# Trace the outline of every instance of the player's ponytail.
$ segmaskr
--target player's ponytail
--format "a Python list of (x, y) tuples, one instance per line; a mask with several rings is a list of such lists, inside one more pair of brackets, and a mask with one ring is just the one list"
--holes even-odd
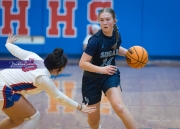
[(57, 69), (61, 69), (65, 67), (67, 63), (67, 59), (66, 55), (63, 54), (64, 50), (63, 52), (63, 49), (59, 48), (55, 48), (57, 49), (54, 49), (53, 53), (50, 54), (46, 57), (44, 61), (45, 67), (49, 70)]
[(117, 44), (119, 41), (119, 37), (118, 28), (116, 24), (115, 24), (113, 28), (114, 28), (114, 31), (116, 35), (116, 42), (113, 46), (112, 48), (115, 49), (117, 48)]

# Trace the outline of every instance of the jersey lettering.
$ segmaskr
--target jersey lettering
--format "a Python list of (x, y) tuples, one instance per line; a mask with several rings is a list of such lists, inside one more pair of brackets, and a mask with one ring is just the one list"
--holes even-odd
[(100, 58), (104, 58), (112, 56), (118, 55), (118, 51), (120, 50), (117, 49), (115, 50), (114, 50), (106, 52), (101, 52)]
[(0, 28), (1, 32), (2, 35), (6, 36), (10, 33), (8, 32), (14, 32), (14, 29), (12, 23), (14, 23), (14, 22), (18, 24), (16, 32), (17, 35), (29, 35), (30, 31), (30, 30), (27, 24), (28, 22), (28, 11), (30, 3), (30, 1), (28, 0), (17, 0), (16, 5), (18, 11), (17, 12), (13, 12), (12, 10), (15, 5), (15, 4), (14, 0), (2, 0), (2, 11), (3, 9), (2, 18), (2, 27)]
[(36, 68), (37, 70), (37, 66), (34, 62), (34, 59), (30, 58), (29, 60), (25, 61), (22, 62), (23, 66), (22, 67), (22, 71), (26, 72), (35, 70)]
[(64, 12), (65, 13), (59, 13), (60, 7), (61, 7), (60, 2), (59, 0), (48, 0), (48, 6), (47, 4), (49, 11), (49, 25), (46, 32), (47, 37), (60, 37), (61, 34), (59, 33), (61, 32), (59, 28), (59, 24), (64, 24), (63, 31), (63, 37), (76, 37), (77, 34), (75, 24), (74, 26), (75, 18), (75, 11), (77, 7), (76, 6), (77, 3), (76, 0), (64, 0), (64, 6), (63, 4)]

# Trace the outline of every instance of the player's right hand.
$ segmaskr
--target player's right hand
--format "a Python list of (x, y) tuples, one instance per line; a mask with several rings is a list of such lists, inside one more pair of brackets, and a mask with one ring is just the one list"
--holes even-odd
[(6, 43), (13, 43), (17, 40), (16, 35), (12, 34), (14, 33), (9, 33), (8, 38), (6, 41)]
[(92, 106), (94, 107), (88, 107), (88, 102), (86, 105), (82, 104), (82, 109), (80, 111), (84, 113), (91, 113), (96, 111), (96, 107)]

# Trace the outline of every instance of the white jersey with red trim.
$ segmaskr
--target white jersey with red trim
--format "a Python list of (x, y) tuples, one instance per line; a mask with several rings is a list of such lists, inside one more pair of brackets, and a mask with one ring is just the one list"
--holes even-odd
[[(1, 98), (7, 99), (3, 97), (4, 92), (3, 87), (6, 86), (10, 87), (13, 91), (13, 92), (21, 94), (36, 94), (42, 91), (43, 90), (51, 97), (61, 104), (76, 109), (78, 105), (78, 103), (73, 100), (69, 98), (60, 91), (57, 88), (53, 82), (50, 78), (50, 74), (46, 67), (44, 66), (43, 59), (36, 54), (35, 53), (24, 50), (15, 45), (11, 43), (6, 43), (6, 47), (11, 53), (11, 54), (25, 62), (27, 61), (32, 65), (24, 65), (26, 66), (18, 69), (5, 69), (1, 71), (0, 72), (0, 101), (1, 103)], [(37, 59), (40, 64), (38, 68), (38, 64), (34, 63), (33, 65), (33, 61), (36, 61)]]
[[(34, 65), (29, 66), (28, 65), (28, 63), (26, 67), (15, 68), (13, 69), (5, 69), (1, 71), (0, 70), (0, 75), (1, 81), (3, 81), (7, 86), (12, 88), (14, 92), (25, 94), (35, 94), (40, 92), (41, 90), (42, 92), (42, 87), (38, 86), (35, 81), (37, 77), (42, 75), (45, 76), (49, 77), (51, 76), (49, 72), (45, 67), (46, 66), (41, 66), (43, 65), (42, 63), (39, 65), (42, 65), (38, 68), (37, 64), (30, 63)], [(30, 55), (25, 58), (24, 61), (35, 60), (36, 63), (37, 59), (39, 63), (44, 61), (43, 60), (43, 59), (36, 54), (34, 53), (30, 53)], [(23, 56), (23, 53), (22, 54)]]

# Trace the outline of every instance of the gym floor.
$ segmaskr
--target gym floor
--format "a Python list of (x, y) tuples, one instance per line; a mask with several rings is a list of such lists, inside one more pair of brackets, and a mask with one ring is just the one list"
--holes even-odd
[[(134, 69), (127, 66), (124, 60), (117, 61), (117, 65), (121, 73), (122, 96), (125, 103), (128, 108), (133, 115), (137, 123), (139, 129), (180, 129), (180, 61), (160, 60), (149, 61), (145, 67), (141, 69)], [(41, 114), (41, 120), (38, 129), (90, 129), (86, 121), (87, 119), (86, 115), (76, 110), (71, 109), (58, 104), (58, 103), (52, 100), (44, 91), (36, 95), (28, 96), (27, 98)], [(81, 103), (82, 99), (81, 91), (82, 75), (83, 71), (79, 68), (77, 60), (70, 60), (67, 66), (61, 75), (60, 75), (55, 79), (55, 83), (58, 88), (66, 95), (80, 103)], [(101, 121), (102, 129), (125, 129), (125, 128), (122, 122), (117, 116), (113, 110), (107, 98), (103, 94), (101, 104)], [(0, 120), (4, 119), (7, 116), (0, 110)], [(14, 129), (22, 129), (22, 124), (21, 126)]]

